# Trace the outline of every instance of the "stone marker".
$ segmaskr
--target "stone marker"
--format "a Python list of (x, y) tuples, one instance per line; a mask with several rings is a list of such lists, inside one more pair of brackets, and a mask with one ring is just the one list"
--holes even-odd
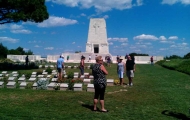
[(35, 82), (32, 87), (34, 88), (32, 89), (37, 89), (37, 83)]
[(92, 79), (84, 79), (83, 81), (84, 85), (90, 84), (91, 80)]
[(94, 92), (95, 91), (94, 86), (94, 84), (88, 84), (87, 87), (87, 92)]
[(52, 74), (54, 72), (58, 72), (56, 70), (52, 70)]
[(52, 65), (49, 66), (52, 68), (54, 68), (54, 66)]
[(36, 81), (36, 78), (28, 78), (30, 79), (27, 81), (32, 82)]
[(74, 72), (74, 76), (78, 76), (80, 74), (78, 72)]
[(71, 68), (71, 66), (68, 66), (68, 68)]
[(86, 45), (86, 52), (89, 53), (96, 53), (109, 54), (109, 46), (107, 36), (106, 23), (104, 18), (91, 18), (90, 21), (88, 35), (88, 39)]
[(39, 68), (42, 68), (42, 65), (39, 65)]
[(55, 82), (53, 83), (57, 82), (58, 78), (52, 78), (51, 82)]
[(51, 76), (52, 75), (47, 75), (47, 78), (50, 78)]
[(20, 74), (13, 74), (13, 77), (16, 77)]
[(0, 81), (0, 88), (4, 88), (4, 82)]
[(43, 75), (38, 75), (37, 77), (39, 78), (43, 78), (45, 76)]
[(16, 82), (8, 82), (7, 84), (7, 88), (16, 88)]
[(84, 79), (84, 75), (81, 75), (80, 78)]
[(45, 68), (48, 68), (48, 65), (45, 65)]
[(74, 91), (82, 91), (82, 84), (80, 83), (75, 83), (73, 87), (74, 89)]
[(18, 80), (18, 83), (24, 82), (25, 80), (25, 78), (24, 77), (20, 77)]
[(18, 72), (17, 71), (13, 71), (12, 74), (18, 74)]
[(0, 80), (4, 78), (5, 77), (0, 77)]
[(47, 75), (49, 73), (47, 72), (43, 72), (42, 75)]
[(10, 77), (9, 76), (8, 81), (15, 81), (15, 77)]
[(38, 73), (36, 72), (32, 72), (32, 75), (36, 75)]
[(32, 77), (30, 78), (35, 78), (37, 76), (34, 74), (30, 76)]
[(0, 74), (0, 77), (3, 77), (3, 74)]
[(64, 74), (64, 78), (67, 78), (69, 76), (65, 75)]
[(24, 88), (28, 85), (27, 84), (26, 82), (21, 82), (20, 87), (20, 89), (26, 89)]
[(89, 76), (90, 79), (94, 79), (94, 76), (92, 75)]
[(60, 86), (60, 90), (66, 91), (68, 87), (68, 84), (66, 83), (61, 83)]
[(7, 74), (7, 71), (2, 71), (2, 74)]
[(89, 73), (84, 73), (84, 75), (89, 75)]
[(112, 79), (107, 79), (107, 86), (113, 86), (114, 84), (114, 80)]
[(74, 78), (78, 78), (78, 76), (74, 76)]
[(50, 90), (54, 90), (55, 83), (52, 83), (52, 82), (47, 86), (48, 88), (46, 89)]

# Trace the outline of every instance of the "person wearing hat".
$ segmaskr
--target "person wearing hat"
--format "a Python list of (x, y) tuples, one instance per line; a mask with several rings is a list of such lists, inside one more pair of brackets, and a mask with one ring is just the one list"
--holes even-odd
[(124, 59), (121, 57), (120, 57), (118, 62), (117, 69), (118, 76), (120, 80), (120, 85), (123, 85), (123, 76), (125, 68), (125, 63), (121, 61)]
[(60, 54), (60, 58), (57, 60), (57, 64), (58, 76), (58, 81), (59, 83), (62, 79), (62, 72), (64, 64), (64, 60), (62, 56)]

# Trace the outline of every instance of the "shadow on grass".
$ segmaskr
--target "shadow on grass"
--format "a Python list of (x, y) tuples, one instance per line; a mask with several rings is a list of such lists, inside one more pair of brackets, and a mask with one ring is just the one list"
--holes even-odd
[(84, 107), (90, 109), (92, 112), (93, 108), (93, 105), (83, 104), (82, 103), (82, 107)]
[(163, 110), (165, 111), (162, 111), (163, 116), (164, 115), (173, 117), (178, 119), (185, 120), (190, 120), (190, 118), (185, 115), (185, 114), (174, 112), (167, 110)]

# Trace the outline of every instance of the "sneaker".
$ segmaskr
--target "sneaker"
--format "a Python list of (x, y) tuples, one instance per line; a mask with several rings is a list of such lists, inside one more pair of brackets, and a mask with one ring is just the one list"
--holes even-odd
[(130, 86), (133, 86), (133, 83), (131, 83)]

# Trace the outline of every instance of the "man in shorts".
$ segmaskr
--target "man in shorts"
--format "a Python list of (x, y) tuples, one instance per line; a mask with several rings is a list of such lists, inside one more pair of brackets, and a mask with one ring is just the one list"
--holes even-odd
[(135, 68), (135, 61), (130, 58), (132, 57), (128, 56), (126, 63), (126, 74), (128, 78), (129, 82), (129, 86), (133, 86), (133, 82), (132, 81), (134, 76)]
[(64, 60), (62, 56), (59, 56), (61, 57), (57, 60), (57, 64), (58, 76), (58, 81), (59, 83), (62, 79), (62, 72), (64, 65)]

